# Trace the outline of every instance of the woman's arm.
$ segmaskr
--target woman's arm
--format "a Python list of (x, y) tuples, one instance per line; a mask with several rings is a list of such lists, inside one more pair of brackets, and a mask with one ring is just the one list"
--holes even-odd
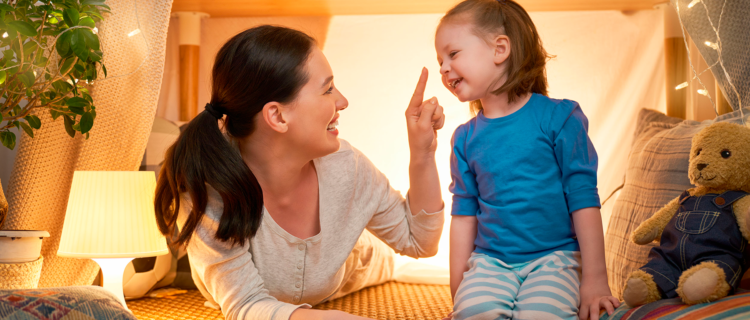
[(452, 298), (455, 299), (455, 295), (458, 287), (463, 279), (463, 273), (469, 270), (467, 263), (471, 255), (475, 248), (474, 242), (476, 237), (477, 229), (477, 220), (476, 216), (452, 216), (450, 231), (450, 285)]
[(352, 315), (342, 311), (334, 310), (323, 310), (303, 309), (301, 308), (294, 311), (289, 319), (290, 320), (369, 320), (373, 319)]
[(619, 306), (619, 301), (612, 296), (608, 283), (605, 259), (604, 241), (600, 210), (596, 206), (577, 210), (572, 213), (572, 218), (575, 231), (581, 249), (582, 261), (582, 275), (580, 291), (581, 298), (580, 319), (599, 319), (599, 310), (604, 309), (610, 314)]
[(407, 125), (410, 149), (410, 160), (409, 173), (410, 183), (409, 196), (411, 212), (414, 216), (423, 210), (427, 212), (436, 212), (442, 210), (443, 206), (442, 198), (435, 158), (435, 151), (437, 147), (437, 132), (443, 125), (445, 119), (442, 108), (434, 97), (423, 102), (424, 92), (428, 75), (427, 69), (423, 68), (419, 81), (405, 114), (407, 121)]

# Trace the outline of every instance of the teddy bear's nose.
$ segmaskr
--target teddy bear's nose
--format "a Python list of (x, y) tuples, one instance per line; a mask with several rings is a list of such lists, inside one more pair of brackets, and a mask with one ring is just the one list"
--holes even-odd
[(697, 165), (697, 169), (700, 171), (704, 169), (704, 168), (708, 166), (708, 164), (700, 163), (698, 164)]

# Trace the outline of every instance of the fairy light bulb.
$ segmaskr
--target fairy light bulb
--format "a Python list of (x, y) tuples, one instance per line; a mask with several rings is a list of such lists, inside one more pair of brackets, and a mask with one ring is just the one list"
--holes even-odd
[(2, 38), (7, 38), (9, 36), (7, 32), (5, 32), (2, 34)]
[(128, 37), (131, 37), (140, 33), (141, 31), (140, 29), (136, 29), (134, 30), (129, 33), (128, 32)]
[(92, 29), (92, 33), (94, 34), (98, 34), (98, 29), (99, 28), (95, 27)]
[(718, 50), (718, 45), (715, 43), (709, 41), (705, 41), (704, 44), (709, 47), (715, 50)]
[(700, 95), (708, 96), (708, 91), (704, 89), (701, 89), (697, 90), (697, 93), (702, 94)]
[(687, 8), (691, 8), (695, 6), (698, 3), (702, 1), (700, 0), (693, 0), (692, 2), (688, 4)]
[(685, 88), (689, 86), (688, 82), (684, 82), (680, 84), (675, 87), (675, 90), (679, 90)]

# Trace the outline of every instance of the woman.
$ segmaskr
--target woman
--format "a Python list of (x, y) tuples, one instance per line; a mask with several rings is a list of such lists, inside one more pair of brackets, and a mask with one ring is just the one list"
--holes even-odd
[[(179, 230), (176, 243), (186, 244), (195, 281), (204, 296), (212, 303), (218, 303), (227, 319), (362, 319), (342, 312), (313, 310), (308, 307), (391, 279), (393, 271), (392, 251), (418, 258), (435, 255), (444, 220), (443, 206), (434, 156), (436, 147), (436, 130), (442, 127), (444, 120), (442, 109), (435, 99), (421, 102), (428, 73), (425, 68), (406, 112), (410, 149), (410, 189), (406, 199), (390, 187), (387, 180), (362, 153), (337, 137), (338, 112), (348, 107), (347, 99), (334, 87), (332, 69), (312, 38), (298, 31), (280, 27), (260, 26), (241, 33), (229, 40), (218, 53), (213, 70), (211, 103), (187, 127), (167, 153), (157, 187), (155, 205), (158, 223), (163, 234), (172, 235), (176, 226)], [(222, 119), (227, 139), (221, 132), (217, 119)]]

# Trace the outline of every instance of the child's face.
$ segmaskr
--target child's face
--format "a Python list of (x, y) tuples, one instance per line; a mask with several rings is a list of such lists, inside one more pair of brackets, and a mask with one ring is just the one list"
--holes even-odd
[(486, 40), (479, 37), (472, 31), (473, 26), (469, 23), (448, 23), (440, 25), (436, 34), (435, 45), (438, 61), (441, 66), (441, 73), (443, 85), (463, 102), (477, 100), (483, 98), (502, 85), (498, 76), (504, 74), (506, 56), (499, 59), (496, 46), (491, 46)]

